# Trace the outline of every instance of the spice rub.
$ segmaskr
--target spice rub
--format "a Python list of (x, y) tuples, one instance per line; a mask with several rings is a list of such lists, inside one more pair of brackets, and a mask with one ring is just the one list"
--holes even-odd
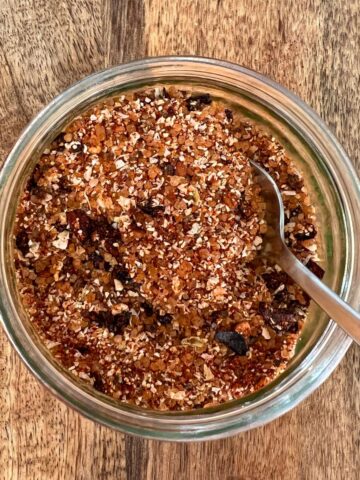
[(310, 299), (286, 274), (259, 255), (266, 226), (260, 188), (254, 183), (249, 158), (259, 162), (273, 177), (282, 193), (286, 217), (286, 241), (297, 256), (321, 277), (323, 271), (316, 263), (316, 229), (313, 210), (303, 179), (279, 142), (207, 94), (192, 94), (170, 86), (129, 93), (94, 106), (73, 120), (42, 154), (24, 190), (18, 206), (14, 232), (15, 260), (19, 293), (30, 320), (52, 355), (76, 377), (90, 384), (97, 390), (121, 401), (156, 410), (185, 410), (211, 406), (242, 397), (263, 387), (286, 368), (300, 334)]

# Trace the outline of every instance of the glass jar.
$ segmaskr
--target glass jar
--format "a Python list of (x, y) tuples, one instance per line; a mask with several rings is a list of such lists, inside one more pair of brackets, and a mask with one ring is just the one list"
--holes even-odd
[(122, 431), (152, 438), (182, 441), (223, 437), (264, 424), (287, 412), (307, 396), (328, 377), (346, 353), (351, 341), (343, 331), (331, 321), (316, 306), (312, 306), (295, 355), (286, 371), (268, 386), (249, 396), (217, 407), (184, 413), (157, 412), (124, 405), (75, 381), (67, 371), (55, 363), (34, 332), (27, 318), (16, 290), (11, 235), (17, 201), (25, 181), (44, 147), (75, 115), (102, 99), (126, 90), (160, 84), (175, 84), (197, 91), (210, 93), (214, 97), (231, 103), (232, 107), (264, 127), (280, 140), (305, 176), (312, 200), (316, 208), (320, 228), (321, 258), (326, 271), (325, 282), (356, 308), (360, 299), (360, 266), (359, 249), (355, 242), (360, 236), (360, 195), (359, 180), (349, 159), (334, 137), (316, 114), (297, 97), (276, 83), (257, 73), (236, 65), (212, 59), (188, 57), (151, 58), (122, 65), (94, 74), (80, 81), (58, 96), (33, 120), (23, 133), (8, 157), (0, 174), (0, 299), (1, 321), (10, 340), (22, 359), (36, 377), (42, 381), (56, 396), (89, 418)]

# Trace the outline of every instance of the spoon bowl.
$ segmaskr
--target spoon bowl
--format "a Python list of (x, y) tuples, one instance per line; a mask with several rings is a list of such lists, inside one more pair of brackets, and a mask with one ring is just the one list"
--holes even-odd
[(261, 167), (256, 162), (250, 161), (253, 168), (255, 181), (261, 186), (261, 194), (266, 203), (265, 220), (267, 223), (267, 231), (264, 237), (262, 250), (262, 254), (270, 258), (282, 268), (333, 320), (357, 343), (360, 344), (360, 314), (344, 301), (334, 292), (328, 287), (297, 258), (291, 251), (285, 243), (284, 230), (284, 209), (281, 194), (275, 182), (269, 174)]

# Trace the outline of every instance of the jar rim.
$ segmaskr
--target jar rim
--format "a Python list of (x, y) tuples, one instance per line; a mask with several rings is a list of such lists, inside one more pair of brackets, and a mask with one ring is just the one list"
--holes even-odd
[[(47, 129), (54, 125), (53, 119), (65, 114), (71, 104), (75, 106), (97, 92), (107, 91), (117, 77), (132, 74), (140, 80), (146, 72), (150, 73), (158, 68), (170, 68), (174, 76), (180, 67), (194, 72), (194, 67), (203, 69), (202, 72), (223, 82), (231, 76), (234, 81), (243, 82), (251, 88), (265, 88), (270, 103), (280, 103), (289, 122), (296, 125), (307, 134), (306, 138), (316, 147), (332, 153), (326, 158), (339, 190), (348, 221), (347, 228), (350, 253), (354, 253), (354, 232), (360, 233), (360, 220), (356, 215), (356, 204), (360, 205), (360, 189), (358, 176), (350, 160), (334, 136), (314, 111), (294, 94), (272, 80), (259, 73), (233, 63), (204, 57), (184, 56), (163, 56), (134, 61), (97, 72), (75, 83), (59, 95), (35, 117), (21, 135), (5, 162), (0, 174), (0, 297), (0, 320), (13, 346), (33, 374), (58, 397), (87, 417), (111, 427), (127, 432), (151, 438), (180, 441), (219, 438), (261, 425), (285, 413), (304, 399), (328, 377), (342, 359), (351, 343), (351, 339), (331, 321), (314, 348), (301, 363), (302, 368), (296, 369), (260, 400), (228, 407), (224, 410), (207, 413), (175, 414), (165, 414), (116, 406), (86, 392), (67, 378), (49, 362), (45, 360), (18, 316), (13, 300), (8, 294), (8, 279), (4, 266), (6, 262), (4, 246), (7, 240), (5, 233), (6, 212), (9, 207), (11, 187), (16, 180), (21, 167), (21, 160), (31, 155), (31, 145), (42, 137)], [(351, 297), (351, 286), (360, 279), (359, 261), (356, 257), (347, 268), (347, 278), (341, 295), (345, 298)], [(358, 307), (360, 295), (352, 293), (351, 303)], [(320, 356), (322, 360), (314, 370), (313, 364)], [(41, 361), (46, 362), (39, 367)]]

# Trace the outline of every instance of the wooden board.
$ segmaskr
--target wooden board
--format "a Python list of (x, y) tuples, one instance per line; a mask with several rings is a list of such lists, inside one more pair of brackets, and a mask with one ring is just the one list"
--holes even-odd
[[(312, 106), (332, 128), (356, 165), (360, 167), (360, 147), (359, 122), (360, 98), (358, 94), (360, 71), (360, 1), (282, 0), (118, 0), (61, 0), (1, 0), (0, 8), (0, 155), (3, 160), (24, 126), (49, 100), (73, 82), (94, 71), (125, 61), (149, 55), (194, 54), (223, 58), (263, 72), (291, 89)], [(132, 438), (94, 424), (65, 407), (33, 379), (12, 350), (4, 334), (0, 332), (0, 480), (54, 479), (181, 480), (211, 480), (294, 479), (354, 480), (358, 478), (360, 467), (360, 348), (353, 346), (332, 377), (308, 399), (291, 412), (267, 426), (224, 440), (199, 444), (171, 444)]]

